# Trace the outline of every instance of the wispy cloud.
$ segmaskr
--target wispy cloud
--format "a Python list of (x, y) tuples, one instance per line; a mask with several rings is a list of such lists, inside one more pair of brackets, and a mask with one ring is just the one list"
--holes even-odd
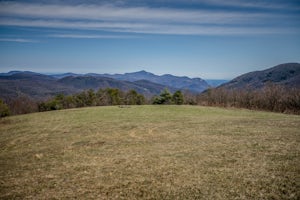
[(88, 20), (98, 20), (111, 22), (118, 21), (122, 22), (126, 21), (137, 22), (156, 22), (178, 23), (219, 24), (245, 23), (246, 22), (250, 23), (254, 21), (256, 23), (261, 19), (270, 17), (271, 16), (261, 13), (227, 12), (222, 11), (214, 12), (203, 10), (192, 10), (161, 8), (137, 7), (116, 7), (112, 5), (52, 5), (32, 4), (24, 3), (0, 2), (0, 14), (6, 16), (23, 17), (51, 19)]
[(136, 36), (122, 35), (91, 35), (75, 34), (51, 34), (53, 35), (49, 35), (49, 37), (59, 38), (63, 38), (80, 39), (124, 39), (137, 38)]
[(284, 10), (282, 9), (291, 10), (296, 10), (294, 11), (300, 10), (300, 8), (299, 4), (292, 3), (288, 1), (284, 1), (265, 0), (255, 1), (247, 0), (249, 1), (241, 0), (225, 0), (227, 1), (221, 0), (202, 0), (198, 2), (205, 3), (210, 5), (227, 6), (236, 7), (249, 8), (268, 9), (276, 9)]
[(239, 8), (248, 9), (258, 9), (270, 11), (270, 10), (279, 11), (285, 10), (290, 11), (299, 11), (300, 9), (300, 5), (298, 1), (296, 0), (152, 0), (150, 1), (158, 3), (161, 2), (167, 3), (169, 4), (174, 3), (178, 5), (200, 6), (204, 5), (206, 6), (213, 7), (217, 7), (236, 8), (241, 9)]
[(39, 41), (27, 39), (17, 38), (0, 38), (0, 42), (10, 42), (25, 43), (35, 43)]
[[(274, 28), (270, 27), (246, 27), (224, 26), (211, 25), (207, 26), (205, 25), (183, 24), (173, 24), (151, 23), (139, 23), (117, 22), (88, 22), (76, 21), (52, 20), (17, 20), (11, 19), (13, 20), (0, 20), (0, 25), (24, 26), (35, 27), (55, 28), (89, 30), (104, 30), (113, 32), (134, 33), (164, 34), (189, 35), (240, 35), (267, 34), (271, 34), (278, 33), (276, 34), (290, 33), (290, 30)], [(91, 36), (73, 35), (66, 34), (62, 35), (55, 35), (59, 37), (87, 38), (88, 37), (93, 38), (105, 37), (103, 36)], [(104, 36), (106, 37), (115, 38), (117, 36)]]
[[(89, 5), (85, 4), (69, 5), (47, 4), (12, 2), (0, 2), (0, 25), (5, 26), (22, 26), (51, 28), (100, 30), (117, 32), (163, 34), (194, 34), (198, 35), (209, 34), (219, 35), (226, 34), (267, 34), (290, 33), (299, 32), (299, 27), (298, 16), (283, 14), (259, 12), (243, 12), (222, 10), (214, 11), (202, 9), (157, 8), (151, 7), (121, 7), (107, 4), (103, 5)], [(271, 5), (265, 1), (257, 5), (253, 3), (244, 3), (238, 0), (231, 0), (229, 1), (224, 1), (223, 5), (250, 6), (267, 7)], [(223, 2), (219, 0), (212, 0), (210, 4), (215, 4)], [(77, 38), (90, 38), (78, 35)], [(204, 3), (209, 1), (203, 0)], [(293, 24), (291, 26), (286, 24)]]

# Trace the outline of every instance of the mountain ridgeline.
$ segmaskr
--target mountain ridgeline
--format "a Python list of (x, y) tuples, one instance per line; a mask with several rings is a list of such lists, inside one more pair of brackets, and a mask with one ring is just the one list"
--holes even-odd
[(218, 87), (224, 89), (237, 90), (235, 89), (242, 90), (246, 89), (249, 90), (256, 90), (264, 88), (268, 84), (272, 84), (281, 86), (289, 88), (300, 88), (300, 63), (287, 63), (285, 64), (281, 64), (271, 68), (265, 70), (259, 71), (250, 72), (242, 75)]
[(300, 63), (286, 63), (265, 70), (250, 72), (240, 76), (228, 82), (224, 80), (208, 80), (209, 84), (204, 80), (199, 78), (180, 77), (168, 74), (159, 76), (149, 72), (141, 71), (131, 73), (117, 74), (97, 74), (93, 73), (83, 74), (68, 73), (47, 75), (28, 71), (13, 71), (6, 73), (0, 73), (0, 98), (4, 99), (12, 99), (24, 95), (38, 100), (52, 97), (58, 94), (63, 94), (68, 95), (77, 93), (86, 90), (91, 89), (95, 90), (109, 88), (116, 88), (122, 91), (134, 90), (147, 97), (151, 97), (158, 94), (166, 88), (173, 93), (177, 90), (194, 94), (198, 94), (216, 85), (218, 89), (228, 90), (253, 91), (261, 89), (270, 83), (288, 88), (300, 88)]
[(209, 87), (208, 83), (204, 80), (200, 78), (190, 78), (185, 76), (181, 77), (176, 76), (168, 74), (167, 74), (160, 76), (144, 71), (139, 71), (139, 72), (120, 74), (111, 75), (107, 74), (101, 75), (99, 76), (104, 76), (112, 78), (119, 80), (129, 81), (133, 81), (146, 80), (155, 83), (164, 85), (182, 90), (188, 90), (190, 91), (199, 93), (203, 91)]
[(199, 78), (180, 77), (171, 75), (165, 75), (159, 76), (145, 71), (141, 71), (132, 73), (118, 74), (111, 75), (107, 74), (97, 74), (93, 73), (85, 74), (77, 74), (71, 73), (48, 75), (26, 71), (12, 71), (10, 72), (0, 74), (0, 98), (9, 99), (17, 97), (21, 95), (25, 95), (35, 99), (42, 99), (53, 96), (57, 94), (73, 94), (85, 90), (91, 89), (95, 90), (109, 88), (116, 88), (124, 91), (135, 90), (139, 93), (149, 97), (157, 95), (166, 88), (171, 92), (175, 92), (177, 90), (188, 91), (192, 93), (199, 93), (210, 87), (203, 79)]

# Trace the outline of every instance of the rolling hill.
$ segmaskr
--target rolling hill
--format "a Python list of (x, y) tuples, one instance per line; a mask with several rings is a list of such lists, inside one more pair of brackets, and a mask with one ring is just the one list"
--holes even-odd
[(230, 89), (246, 89), (253, 90), (263, 88), (266, 84), (271, 83), (291, 88), (300, 88), (300, 64), (298, 63), (288, 63), (284, 64), (281, 64), (271, 68), (265, 70), (259, 71), (250, 72), (242, 75), (220, 86), (219, 87), (219, 88)]
[(300, 116), (244, 110), (194, 106), (150, 106), (132, 106), (126, 109), (115, 106), (81, 108), (14, 116), (0, 119), (0, 199), (128, 199), (132, 200), (155, 199), (212, 199), (216, 200), (231, 199), (300, 199), (299, 176), (300, 167), (299, 146)]
[(60, 83), (53, 77), (37, 73), (31, 72), (15, 72), (13, 73), (2, 74), (0, 77), (0, 98), (7, 99), (14, 98), (18, 96), (23, 95), (29, 96), (35, 99), (41, 99), (49, 97), (59, 93), (68, 94), (79, 92), (80, 90), (73, 87), (69, 87), (65, 85)]

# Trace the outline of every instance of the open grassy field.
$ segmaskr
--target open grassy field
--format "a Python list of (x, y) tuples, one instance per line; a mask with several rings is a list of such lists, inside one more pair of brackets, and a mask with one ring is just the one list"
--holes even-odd
[(232, 109), (190, 106), (132, 106), (128, 108), (117, 107), (95, 107), (57, 111), (16, 116), (0, 119), (0, 199), (65, 199), (69, 198), (88, 199), (300, 199), (300, 116)]

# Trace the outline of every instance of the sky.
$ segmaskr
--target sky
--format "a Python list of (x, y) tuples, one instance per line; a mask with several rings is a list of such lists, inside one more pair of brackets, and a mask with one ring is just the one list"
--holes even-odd
[(0, 72), (7, 72), (13, 70), (23, 70), (44, 73), (62, 73), (66, 72), (83, 73), (123, 73), (144, 70), (157, 74), (171, 74), (181, 76), (198, 77), (208, 79), (231, 79), (241, 74), (252, 71), (261, 70), (280, 64), (290, 62), (300, 62), (300, 0), (294, 0), (143, 0), (74, 0), (4, 1), (0, 0)]

